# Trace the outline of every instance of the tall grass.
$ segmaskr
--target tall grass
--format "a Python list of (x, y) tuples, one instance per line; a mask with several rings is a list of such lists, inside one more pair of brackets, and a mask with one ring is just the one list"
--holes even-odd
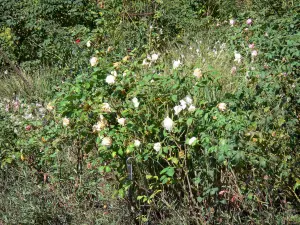
[(16, 75), (12, 72), (8, 72), (7, 74), (0, 74), (0, 98), (8, 98), (10, 99), (17, 96), (21, 98), (26, 99), (29, 101), (34, 101), (38, 100), (40, 101), (45, 100), (49, 98), (54, 94), (58, 84), (62, 77), (60, 73), (57, 69), (50, 68), (48, 67), (44, 67), (33, 72), (29, 72), (24, 74), (24, 78), (28, 81), (28, 84), (24, 83), (24, 82), (20, 77)]

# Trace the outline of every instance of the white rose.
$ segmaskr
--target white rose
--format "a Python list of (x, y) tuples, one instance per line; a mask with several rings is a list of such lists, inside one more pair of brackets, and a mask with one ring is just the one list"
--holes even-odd
[(142, 143), (138, 140), (134, 140), (134, 145), (135, 147), (139, 147), (141, 144)]
[(192, 145), (197, 139), (196, 137), (193, 137), (189, 139), (188, 144), (188, 145)]
[(159, 54), (152, 54), (151, 57), (151, 61), (155, 62), (158, 58), (159, 56)]
[(171, 118), (167, 117), (163, 120), (163, 126), (167, 131), (171, 131), (173, 127), (174, 123)]
[(137, 98), (135, 96), (132, 100), (133, 103), (135, 108), (138, 108), (140, 103), (139, 102)]
[(97, 57), (93, 57), (90, 59), (90, 63), (92, 67), (96, 66), (98, 62), (98, 58)]
[(235, 60), (234, 61), (238, 62), (236, 63), (241, 63), (241, 62), (242, 57), (241, 54), (235, 51), (235, 55), (234, 53), (235, 57)]
[(200, 78), (204, 75), (202, 75), (202, 71), (198, 68), (197, 67), (194, 71), (193, 75), (198, 78)]
[(64, 119), (63, 117), (63, 126), (68, 126), (70, 124), (70, 120), (69, 119), (65, 117)]
[(55, 107), (51, 104), (53, 103), (48, 103), (46, 107), (48, 111), (52, 111), (54, 108)]
[(106, 78), (106, 83), (110, 84), (114, 84), (115, 82), (115, 76), (111, 75), (108, 75)]
[(193, 101), (191, 97), (190, 96), (186, 96), (185, 99), (184, 99), (187, 104), (187, 105), (191, 105)]
[(183, 109), (181, 105), (176, 106), (174, 107), (175, 115), (178, 115)]
[(181, 101), (180, 99), (180, 104), (183, 110), (188, 106), (185, 105), (187, 105), (186, 101), (182, 99)]
[(111, 108), (109, 104), (107, 103), (103, 103), (101, 107), (101, 110), (104, 112), (111, 112)]
[(159, 152), (161, 149), (161, 143), (157, 142), (159, 143), (155, 143), (153, 147), (155, 151)]
[(91, 40), (87, 41), (86, 45), (88, 48), (91, 47), (91, 41), (89, 41)]
[(190, 105), (188, 109), (189, 112), (194, 112), (196, 109), (197, 108), (193, 105)]
[(217, 106), (220, 111), (225, 111), (227, 107), (226, 103), (219, 103)]
[(109, 137), (104, 137), (102, 140), (101, 145), (103, 146), (110, 147), (112, 144), (112, 139)]
[(124, 118), (119, 118), (118, 121), (119, 124), (123, 126), (125, 125), (126, 121), (126, 119)]
[(173, 62), (173, 69), (177, 69), (181, 64), (181, 61), (180, 60), (176, 60), (174, 61)]

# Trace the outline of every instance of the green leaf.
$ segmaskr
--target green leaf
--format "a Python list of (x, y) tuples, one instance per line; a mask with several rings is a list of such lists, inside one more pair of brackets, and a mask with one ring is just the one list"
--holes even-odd
[(189, 118), (188, 118), (187, 122), (187, 126), (190, 126), (192, 124), (193, 120), (193, 118), (191, 117)]

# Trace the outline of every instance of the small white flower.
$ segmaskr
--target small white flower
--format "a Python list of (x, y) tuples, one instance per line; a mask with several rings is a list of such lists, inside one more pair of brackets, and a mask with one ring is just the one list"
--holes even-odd
[(257, 50), (253, 50), (251, 53), (252, 58), (253, 57), (256, 57), (258, 54)]
[(180, 60), (176, 60), (174, 61), (173, 62), (173, 69), (177, 69), (181, 64), (181, 61)]
[(55, 107), (51, 104), (53, 103), (48, 103), (46, 107), (48, 111), (52, 111), (54, 108)]
[(183, 109), (181, 105), (177, 105), (179, 106), (176, 106), (173, 108), (175, 112), (175, 115), (178, 115)]
[(91, 47), (91, 41), (89, 41), (91, 40), (87, 41), (86, 45), (88, 48)]
[(202, 75), (202, 70), (201, 72), (200, 68), (196, 68), (194, 71), (193, 75), (198, 78), (200, 78), (204, 75)]
[(236, 63), (241, 63), (242, 58), (241, 54), (235, 51), (234, 56), (235, 54), (235, 60), (234, 61), (238, 62)]
[[(27, 113), (29, 114), (26, 113), (23, 117), (24, 119), (29, 120), (34, 118), (32, 114), (30, 113), (31, 114)], [(6, 109), (5, 109), (8, 113), (9, 109), (9, 105), (6, 105)]]
[(93, 132), (96, 132), (101, 130), (101, 122), (100, 121), (98, 122), (94, 125), (93, 124), (92, 130), (93, 128)]
[(189, 112), (194, 112), (196, 109), (197, 108), (193, 105), (190, 105), (188, 109)]
[(120, 118), (117, 120), (120, 125), (124, 126), (126, 122), (126, 119), (124, 118)]
[(158, 58), (159, 56), (159, 54), (152, 54), (151, 57), (151, 61), (155, 62)]
[(226, 103), (219, 103), (217, 106), (220, 111), (225, 111), (227, 107)]
[(187, 105), (191, 105), (193, 101), (191, 97), (190, 96), (186, 96), (184, 100), (185, 101)]
[(104, 137), (102, 140), (101, 145), (106, 147), (110, 147), (112, 144), (112, 139), (109, 137)]
[(147, 59), (144, 59), (142, 63), (143, 66), (145, 66), (149, 65), (149, 62), (148, 64)]
[(133, 103), (135, 108), (138, 108), (140, 103), (139, 102), (137, 98), (135, 96), (132, 100)]
[(107, 76), (105, 82), (106, 80), (106, 83), (110, 84), (114, 84), (115, 82), (115, 76), (111, 75), (109, 75)]
[(94, 125), (93, 126), (93, 132), (97, 132), (98, 130), (98, 132), (107, 126), (108, 122), (104, 117), (103, 115), (100, 115), (100, 120)]
[(4, 73), (6, 76), (8, 74), (8, 70), (5, 70)]
[(69, 119), (65, 117), (64, 119), (63, 117), (63, 126), (68, 126), (70, 122), (70, 120)]
[(231, 26), (234, 26), (236, 21), (234, 19), (230, 19), (229, 23), (230, 23)]
[(98, 62), (98, 58), (97, 57), (93, 57), (90, 59), (90, 63), (92, 67), (96, 66)]
[(189, 139), (188, 144), (189, 145), (193, 145), (193, 143), (198, 139), (195, 137), (193, 137)]
[(101, 110), (104, 112), (111, 112), (111, 108), (109, 104), (107, 103), (103, 103), (101, 107)]
[(159, 142), (157, 143), (155, 143), (153, 147), (155, 151), (159, 152), (161, 149), (161, 143)]
[(135, 147), (139, 147), (141, 144), (142, 143), (138, 140), (134, 140), (134, 145)]
[(165, 129), (170, 132), (172, 129), (174, 125), (174, 123), (171, 118), (167, 117), (163, 120), (163, 124), (162, 124)]
[(196, 52), (197, 54), (201, 52), (200, 51), (199, 49), (196, 49)]
[(114, 69), (114, 71), (111, 71), (111, 75), (115, 77), (117, 77), (117, 73)]
[(180, 104), (182, 108), (183, 109), (184, 109), (188, 106), (187, 105), (186, 101), (182, 99), (181, 101), (180, 99)]

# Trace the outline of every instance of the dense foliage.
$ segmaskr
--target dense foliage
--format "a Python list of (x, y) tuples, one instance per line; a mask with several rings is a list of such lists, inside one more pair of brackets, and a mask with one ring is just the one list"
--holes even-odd
[[(295, 1), (184, 1), (120, 1), (91, 1), (87, 0), (67, 1), (28, 1), (0, 2), (3, 7), (3, 15), (0, 20), (1, 33), (0, 38), (1, 47), (12, 60), (28, 69), (45, 64), (60, 68), (65, 77), (62, 83), (51, 89), (55, 97), (34, 102), (15, 95), (13, 100), (1, 99), (0, 122), (1, 171), (3, 192), (0, 197), (6, 207), (0, 207), (0, 222), (37, 224), (44, 220), (54, 224), (84, 223), (93, 224), (133, 223), (132, 219), (138, 224), (149, 222), (158, 224), (209, 224), (285, 224), (299, 222), (300, 188), (300, 170), (299, 141), (300, 137), (299, 32), (299, 3)], [(20, 192), (19, 182), (26, 182), (21, 199), (29, 199), (31, 210), (20, 203), (10, 205), (9, 201)], [(14, 216), (9, 207), (21, 208), (21, 216)], [(79, 218), (77, 214), (88, 208), (93, 212)], [(115, 204), (123, 205), (125, 200), (129, 210), (120, 210)], [(35, 193), (45, 199), (44, 203), (27, 193)], [(107, 219), (107, 214), (117, 219)], [(110, 195), (115, 197), (108, 204)], [(131, 167), (134, 175), (128, 174)], [(108, 191), (113, 185), (114, 191)]]

